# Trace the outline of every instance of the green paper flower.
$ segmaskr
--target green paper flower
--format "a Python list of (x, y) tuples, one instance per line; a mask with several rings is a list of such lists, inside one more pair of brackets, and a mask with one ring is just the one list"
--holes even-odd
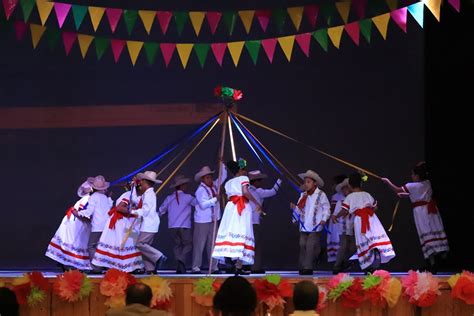
[(277, 285), (281, 282), (281, 276), (277, 274), (273, 274), (275, 275), (269, 275), (265, 277), (266, 280), (271, 283)]
[(40, 289), (36, 287), (32, 287), (30, 293), (30, 294), (28, 297), (28, 305), (31, 306), (35, 306), (39, 304), (45, 300), (45, 293)]
[(377, 286), (381, 283), (382, 279), (380, 276), (375, 276), (371, 274), (367, 275), (363, 281), (363, 285), (362, 286), (364, 290), (366, 290)]
[(194, 292), (199, 295), (211, 295), (215, 293), (214, 289), (213, 284), (215, 280), (214, 278), (206, 277), (199, 279), (194, 285)]
[(343, 282), (342, 282), (335, 288), (330, 291), (328, 295), (328, 299), (330, 299), (334, 302), (341, 296), (344, 291), (345, 291), (352, 285), (353, 281), (351, 280)]

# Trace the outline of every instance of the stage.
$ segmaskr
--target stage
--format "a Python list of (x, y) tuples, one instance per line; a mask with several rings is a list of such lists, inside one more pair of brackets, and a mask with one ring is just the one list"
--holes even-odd
[[(450, 315), (461, 316), (469, 316), (474, 315), (474, 306), (470, 306), (460, 301), (453, 300), (450, 295), (450, 290), (447, 280), (451, 274), (437, 274), (441, 284), (441, 289), (442, 294), (434, 306), (427, 308), (418, 308), (409, 304), (406, 298), (402, 297), (393, 309), (384, 309), (375, 307), (366, 302), (360, 309), (352, 310), (344, 308), (338, 303), (329, 303), (328, 307), (320, 314), (324, 316), (348, 316), (352, 315), (363, 316), (446, 316)], [(105, 297), (100, 294), (98, 286), (102, 275), (91, 275), (89, 277), (94, 285), (94, 289), (89, 298), (73, 304), (63, 302), (56, 296), (49, 293), (46, 300), (42, 305), (35, 308), (21, 307), (21, 316), (61, 316), (65, 315), (80, 316), (103, 316), (108, 308), (104, 305)], [(170, 283), (174, 297), (172, 303), (171, 314), (178, 316), (200, 316), (208, 315), (208, 308), (198, 305), (191, 296), (194, 282), (205, 275), (195, 275), (191, 274), (177, 275), (169, 271), (161, 271), (160, 276), (167, 279)], [(302, 280), (312, 279), (319, 284), (325, 284), (333, 275), (327, 271), (318, 271), (312, 276), (300, 276), (294, 271), (267, 271), (267, 274), (278, 274), (287, 279), (292, 283), (296, 283)], [(8, 286), (14, 278), (21, 276), (26, 271), (0, 271), (0, 282)], [(284, 309), (274, 310), (270, 315), (288, 315), (293, 311), (292, 303), (288, 302)], [(58, 271), (43, 271), (46, 278), (50, 279), (51, 284)], [(264, 307), (260, 306), (256, 315), (261, 316), (265, 315)], [(264, 275), (251, 275), (247, 277), (251, 281)], [(402, 277), (407, 273), (391, 273), (395, 277)], [(216, 278), (225, 278), (231, 275), (215, 275)], [(362, 273), (355, 273), (352, 275), (362, 277)], [(137, 278), (147, 277), (138, 275)]]

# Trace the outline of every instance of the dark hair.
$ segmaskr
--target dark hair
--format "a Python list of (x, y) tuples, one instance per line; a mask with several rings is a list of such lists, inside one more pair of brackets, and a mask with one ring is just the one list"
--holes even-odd
[(340, 174), (340, 175), (335, 176), (333, 179), (336, 185), (342, 183), (347, 177), (348, 176), (344, 174)]
[(351, 187), (356, 188), (361, 188), (362, 178), (360, 174), (358, 173), (354, 173), (349, 176), (349, 183)]
[(230, 160), (232, 161), (228, 161), (226, 165), (228, 170), (234, 175), (238, 173), (240, 169), (238, 162), (234, 161)]
[(142, 283), (138, 283), (129, 286), (126, 291), (126, 305), (135, 304), (140, 304), (145, 306), (150, 307), (152, 298), (153, 296), (151, 288), (147, 285)]
[(319, 291), (317, 285), (310, 281), (302, 281), (298, 283), (294, 286), (293, 297), (293, 301), (295, 310), (302, 311), (314, 311), (318, 305), (319, 295)]
[(244, 277), (237, 276), (226, 279), (213, 299), (214, 310), (221, 312), (222, 316), (249, 316), (253, 314), (257, 306), (257, 298), (255, 290), (249, 282)]
[(10, 289), (6, 287), (1, 287), (0, 290), (0, 315), (17, 316), (19, 315), (19, 305), (17, 301), (15, 293)]
[(419, 176), (420, 180), (424, 181), (425, 180), (429, 179), (429, 174), (427, 166), (425, 162), (419, 162), (416, 166), (412, 168), (412, 170), (414, 174)]
[(142, 179), (141, 181), (145, 181), (150, 187), (153, 187), (156, 183), (152, 181), (146, 179)]

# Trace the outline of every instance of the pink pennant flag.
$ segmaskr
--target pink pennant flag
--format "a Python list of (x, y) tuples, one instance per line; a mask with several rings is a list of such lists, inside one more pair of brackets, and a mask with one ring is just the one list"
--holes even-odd
[(309, 53), (311, 37), (311, 33), (302, 33), (295, 36), (296, 41), (303, 52), (307, 57), (309, 57)]
[(14, 20), (14, 27), (17, 40), (20, 41), (23, 39), (26, 33), (28, 26), (25, 22), (20, 20), (16, 20), (15, 22)]
[(160, 46), (165, 63), (166, 67), (168, 67), (176, 47), (176, 44), (172, 43), (161, 43)]
[(406, 33), (407, 33), (407, 7), (402, 7), (402, 8), (392, 11), (390, 14), (391, 17), (400, 28)]
[(70, 10), (71, 6), (71, 4), (64, 3), (60, 3), (56, 2), (55, 4), (54, 2), (54, 7), (58, 23), (59, 24), (59, 28), (63, 28), (62, 27), (67, 16)]
[(459, 14), (460, 10), (460, 0), (448, 0), (448, 2)]
[(126, 44), (126, 41), (124, 40), (116, 39), (112, 39), (111, 42), (111, 47), (113, 52), (114, 58), (115, 63), (117, 63)]
[(71, 50), (71, 49), (77, 38), (77, 33), (73, 32), (65, 31), (61, 33), (63, 34), (62, 35), (63, 41), (66, 54), (68, 56)]
[(277, 39), (275, 38), (270, 38), (261, 41), (261, 44), (270, 62), (271, 63), (272, 63), (276, 45), (277, 43)]
[(266, 32), (266, 30), (268, 26), (271, 15), (271, 11), (269, 10), (258, 10), (255, 12), (255, 16), (256, 16), (263, 31)]
[(212, 45), (211, 43), (211, 48), (217, 61), (220, 66), (222, 66), (223, 60), (224, 55), (227, 47), (227, 43), (213, 43)]
[(171, 11), (157, 11), (157, 17), (163, 34), (166, 34), (169, 24), (173, 15)]
[(3, 0), (3, 5), (7, 21), (9, 19), (11, 15), (14, 11), (19, 1), (20, 0)]
[(345, 25), (344, 28), (348, 34), (357, 46), (359, 46), (360, 29), (359, 25), (359, 21), (356, 21)]
[(306, 17), (312, 28), (315, 28), (319, 11), (319, 6), (315, 4), (310, 4), (312, 5), (306, 5), (304, 8), (304, 14)]
[(353, 10), (356, 12), (357, 16), (361, 19), (365, 16), (365, 12), (367, 5), (367, 0), (353, 0), (352, 3)]
[(114, 8), (106, 8), (106, 13), (109, 23), (112, 33), (116, 32), (115, 31), (123, 11), (122, 9)]
[(218, 26), (219, 23), (222, 16), (222, 13), (220, 12), (214, 12), (210, 11), (206, 13), (206, 18), (208, 22), (212, 34), (214, 35)]

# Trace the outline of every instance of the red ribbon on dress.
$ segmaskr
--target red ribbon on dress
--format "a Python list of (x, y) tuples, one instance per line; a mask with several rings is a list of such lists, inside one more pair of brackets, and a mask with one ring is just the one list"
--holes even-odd
[(249, 202), (248, 198), (247, 198), (244, 196), (234, 196), (236, 195), (232, 196), (229, 199), (233, 204), (237, 206), (238, 213), (240, 216), (245, 208), (245, 204)]
[(415, 208), (421, 206), (427, 205), (428, 207), (428, 213), (431, 214), (436, 214), (438, 211), (438, 209), (436, 201), (432, 200), (428, 202), (426, 201), (421, 201), (415, 202), (412, 204), (414, 209)]
[(115, 206), (109, 210), (108, 215), (112, 217), (109, 224), (109, 229), (115, 229), (115, 225), (117, 221), (124, 218), (124, 217), (127, 218), (138, 217), (134, 214), (126, 214), (119, 212)]
[(369, 230), (370, 230), (370, 225), (369, 218), (374, 215), (375, 211), (374, 208), (370, 207), (364, 207), (366, 208), (359, 209), (354, 212), (355, 215), (361, 217), (361, 233), (364, 234)]
[(67, 211), (66, 213), (67, 219), (71, 219), (70, 218), (73, 214), (74, 207), (70, 207)]

